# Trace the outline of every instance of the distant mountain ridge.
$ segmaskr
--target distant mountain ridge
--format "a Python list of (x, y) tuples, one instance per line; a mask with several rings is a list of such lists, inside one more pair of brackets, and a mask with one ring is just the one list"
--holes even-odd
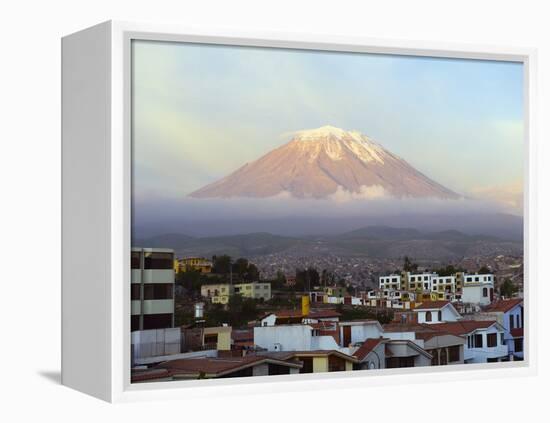
[(197, 198), (269, 197), (284, 193), (288, 193), (295, 198), (327, 198), (341, 190), (354, 194), (359, 198), (373, 198), (383, 196), (400, 197), (426, 197), (444, 199), (459, 199), (459, 195), (429, 178), (417, 170), (404, 160), (392, 153), (370, 138), (356, 131), (348, 131), (330, 126), (325, 126), (317, 129), (300, 131), (286, 144), (243, 166), (224, 178), (203, 187), (188, 195)]
[(518, 253), (522, 252), (522, 243), (518, 241), (503, 240), (496, 237), (484, 235), (468, 235), (455, 230), (432, 232), (424, 232), (409, 228), (397, 228), (382, 226), (370, 226), (337, 235), (293, 237), (275, 235), (267, 233), (256, 233), (211, 237), (193, 237), (181, 234), (167, 234), (133, 241), (133, 246), (173, 248), (179, 256), (198, 255), (209, 257), (213, 255), (228, 254), (234, 257), (251, 257), (280, 253), (309, 256), (319, 254), (362, 255), (380, 258), (393, 258), (405, 255), (422, 258), (456, 258), (483, 248), (498, 251), (510, 250)]

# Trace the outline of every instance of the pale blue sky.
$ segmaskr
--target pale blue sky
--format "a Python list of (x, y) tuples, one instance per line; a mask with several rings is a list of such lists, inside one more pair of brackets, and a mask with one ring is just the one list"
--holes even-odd
[(135, 41), (133, 50), (134, 66), (134, 195), (143, 199), (158, 197), (179, 198), (227, 174), (289, 140), (293, 131), (330, 125), (349, 130), (358, 130), (371, 137), (436, 181), (458, 192), (469, 193), (521, 185), (523, 168), (523, 68), (517, 63), (357, 54)]

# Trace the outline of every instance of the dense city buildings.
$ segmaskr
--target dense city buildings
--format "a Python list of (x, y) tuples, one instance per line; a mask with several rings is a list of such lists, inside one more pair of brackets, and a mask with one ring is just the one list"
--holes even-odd
[[(171, 249), (134, 248), (132, 255), (132, 383), (207, 378), (241, 377), (434, 366), (523, 360), (524, 312), (520, 290), (510, 299), (498, 291), (495, 274), (458, 271), (443, 274), (429, 270), (389, 272), (380, 275), (375, 288), (343, 281), (325, 280), (327, 273), (312, 270), (294, 275), (281, 272), (281, 280), (265, 279), (260, 272), (256, 281), (244, 281), (235, 269), (223, 274), (215, 274), (213, 263), (203, 258), (177, 259)], [(176, 300), (173, 293), (175, 273), (192, 271), (201, 276), (197, 300), (187, 296)], [(184, 324), (174, 325), (174, 306), (178, 300), (178, 310), (186, 304), (193, 309), (193, 317)], [(252, 311), (248, 311), (251, 320), (238, 320), (231, 314), (234, 307), (241, 306), (245, 300)], [(310, 278), (317, 273), (321, 275), (312, 285)], [(253, 264), (243, 259), (240, 263)]]

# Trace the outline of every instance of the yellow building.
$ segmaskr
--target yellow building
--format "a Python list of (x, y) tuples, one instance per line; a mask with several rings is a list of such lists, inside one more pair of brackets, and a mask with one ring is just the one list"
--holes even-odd
[(262, 299), (265, 301), (271, 300), (271, 284), (266, 282), (251, 282), (249, 283), (240, 283), (234, 285), (234, 294), (239, 294), (246, 298)]
[(229, 326), (223, 326), (219, 327), (208, 327), (204, 328), (203, 337), (203, 346), (216, 345), (215, 349), (222, 351), (227, 351), (231, 349), (231, 338), (232, 328)]
[(217, 304), (227, 304), (229, 300), (229, 296), (234, 292), (231, 285), (227, 283), (223, 283), (221, 284), (206, 284), (201, 286), (201, 296), (210, 299), (212, 303)]
[(264, 301), (271, 299), (271, 284), (266, 282), (251, 282), (249, 283), (242, 283), (231, 285), (227, 283), (219, 284), (206, 284), (201, 286), (201, 296), (208, 298), (215, 304), (228, 304), (230, 295), (239, 294), (244, 298), (262, 299)]
[(212, 272), (212, 267), (213, 265), (211, 261), (205, 258), (201, 257), (188, 257), (186, 258), (178, 259), (175, 264), (175, 268), (176, 272), (184, 272), (190, 270), (200, 271), (200, 273), (206, 274)]

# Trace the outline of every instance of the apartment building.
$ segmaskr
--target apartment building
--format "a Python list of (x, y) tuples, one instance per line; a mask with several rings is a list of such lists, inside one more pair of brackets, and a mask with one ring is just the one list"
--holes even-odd
[(170, 328), (174, 326), (174, 295), (175, 273), (173, 266), (174, 260), (174, 253), (173, 249), (149, 248), (132, 248), (131, 255), (131, 331), (141, 330)]
[(259, 300), (268, 301), (271, 297), (271, 284), (266, 282), (251, 282), (247, 283), (240, 283), (232, 285), (228, 283), (214, 284), (206, 284), (201, 287), (201, 296), (208, 298), (215, 304), (227, 304), (231, 295), (239, 294), (245, 298), (251, 298)]
[(383, 276), (379, 277), (379, 288), (382, 289), (389, 289), (398, 290), (402, 289), (401, 282), (401, 275), (395, 274), (389, 274), (391, 275)]

